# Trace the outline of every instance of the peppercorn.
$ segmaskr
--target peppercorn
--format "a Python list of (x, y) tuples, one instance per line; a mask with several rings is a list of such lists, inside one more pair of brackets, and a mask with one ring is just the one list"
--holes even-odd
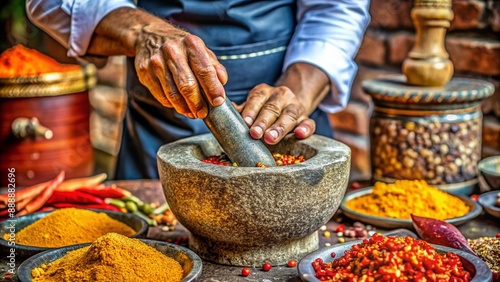
[(272, 266), (269, 262), (265, 262), (262, 266), (262, 270), (267, 272), (267, 271), (271, 270)]
[(345, 230), (345, 225), (343, 224), (341, 224), (335, 228), (335, 232), (344, 232)]
[(241, 275), (245, 277), (249, 276), (251, 272), (249, 268), (243, 268), (241, 274)]
[(287, 264), (288, 267), (292, 267), (292, 268), (297, 266), (297, 261), (292, 259), (293, 260), (289, 260)]

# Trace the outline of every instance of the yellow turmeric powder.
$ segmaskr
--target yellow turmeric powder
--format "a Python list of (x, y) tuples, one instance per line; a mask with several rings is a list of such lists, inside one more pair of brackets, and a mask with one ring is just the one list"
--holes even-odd
[(54, 211), (37, 221), (19, 231), (16, 235), (16, 244), (43, 247), (47, 247), (52, 248), (84, 243), (92, 242), (102, 235), (113, 232), (128, 236), (134, 235), (136, 233), (132, 228), (125, 224), (108, 216), (107, 214), (83, 209), (69, 208)]
[(57, 62), (56, 60), (33, 49), (28, 48), (21, 45), (16, 45), (6, 50), (0, 54), (0, 77), (3, 78), (7, 77), (26, 76), (37, 75), (46, 73), (63, 72), (78, 70), (80, 69), (80, 65), (67, 65)]
[(371, 193), (350, 200), (345, 203), (348, 208), (361, 213), (374, 216), (402, 219), (411, 219), (411, 214), (419, 216), (443, 220), (462, 216), (469, 212), (470, 208), (460, 199), (434, 187), (428, 185), (426, 181), (422, 180), (399, 180), (394, 183), (390, 184), (379, 182), (375, 184)]
[(88, 282), (92, 281), (109, 282), (163, 281), (170, 282), (178, 282), (182, 280), (184, 274), (181, 265), (175, 260), (163, 254), (154, 248), (136, 239), (129, 238), (115, 233), (110, 233), (99, 238), (89, 246), (68, 252), (65, 256), (55, 261), (32, 270), (33, 282), (60, 282), (71, 281)]

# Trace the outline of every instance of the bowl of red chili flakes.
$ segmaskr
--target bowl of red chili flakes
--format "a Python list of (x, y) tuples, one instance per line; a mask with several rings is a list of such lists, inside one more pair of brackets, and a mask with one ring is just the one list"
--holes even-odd
[(299, 262), (298, 267), (299, 276), (302, 281), (312, 282), (323, 281), (371, 281), (421, 281), (464, 281), (481, 282), (491, 281), (492, 277), (491, 271), (483, 261), (474, 255), (452, 248), (429, 244), (423, 240), (407, 236), (403, 237), (393, 236), (386, 236), (378, 233), (367, 239), (344, 243), (321, 249), (306, 256)]

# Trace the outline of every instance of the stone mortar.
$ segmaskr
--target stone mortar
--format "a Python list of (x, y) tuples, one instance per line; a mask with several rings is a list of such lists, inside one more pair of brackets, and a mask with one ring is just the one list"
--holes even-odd
[(160, 178), (165, 195), (172, 211), (182, 225), (190, 231), (189, 247), (204, 259), (222, 264), (240, 266), (260, 266), (265, 260), (275, 265), (282, 265), (291, 259), (299, 260), (306, 254), (318, 249), (318, 237), (317, 230), (329, 220), (337, 210), (347, 188), (350, 169), (350, 149), (345, 145), (332, 139), (316, 135), (304, 140), (299, 140), (291, 136), (286, 138), (277, 145), (268, 147), (271, 152), (304, 156), (307, 160), (300, 164), (288, 166), (264, 168), (254, 167), (227, 167), (204, 163), (199, 160), (211, 155), (219, 155), (222, 151), (213, 135), (205, 134), (184, 139), (163, 146), (159, 149), (157, 157)]

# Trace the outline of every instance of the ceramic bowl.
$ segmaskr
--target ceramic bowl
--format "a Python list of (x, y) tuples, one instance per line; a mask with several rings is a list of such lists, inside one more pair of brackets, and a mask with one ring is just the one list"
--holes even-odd
[[(9, 252), (10, 248), (12, 248), (12, 242), (5, 240), (4, 236), (11, 233), (12, 226), (14, 226), (16, 233), (40, 219), (48, 215), (51, 212), (38, 212), (4, 221), (0, 223), (0, 248), (2, 251)], [(114, 219), (122, 222), (131, 227), (136, 233), (132, 237), (138, 238), (145, 236), (149, 226), (147, 222), (134, 214), (117, 212), (104, 210), (94, 210), (92, 211), (105, 213), (109, 216)], [(47, 248), (15, 244), (16, 253), (16, 257), (22, 258), (26, 258), (36, 254), (53, 248)]]
[[(197, 254), (187, 248), (177, 245), (165, 242), (146, 239), (138, 239), (156, 249), (167, 256), (172, 258), (179, 262), (184, 271), (184, 276), (182, 282), (196, 281), (197, 278), (201, 275), (202, 269), (202, 261)], [(39, 267), (43, 264), (47, 264), (64, 256), (69, 251), (75, 250), (89, 245), (91, 244), (80, 244), (61, 248), (49, 250), (33, 256), (28, 259), (19, 266), (18, 273), (18, 277), (21, 282), (28, 282), (32, 281), (31, 273), (33, 269)]]
[[(336, 254), (335, 258), (339, 258), (343, 256), (345, 251), (349, 250), (353, 245), (361, 243), (361, 239), (356, 241), (348, 242), (331, 246), (332, 247), (323, 248), (309, 254), (299, 261), (298, 268), (299, 278), (305, 282), (320, 282), (320, 280), (315, 277), (315, 272), (312, 266), (312, 262), (317, 258), (322, 258), (324, 262), (330, 262), (333, 260), (331, 256), (332, 252)], [(492, 277), (492, 272), (482, 260), (473, 255), (463, 251), (451, 248), (437, 245), (431, 245), (436, 249), (438, 253), (443, 254), (449, 252), (456, 254), (461, 258), (464, 268), (472, 274), (472, 278), (471, 282), (490, 282)]]
[[(372, 193), (373, 187), (368, 187), (366, 188), (360, 189), (347, 193), (341, 204), (341, 209), (346, 216), (352, 219), (376, 226), (390, 229), (401, 228), (413, 229), (413, 224), (411, 219), (400, 219), (376, 216), (374, 216), (358, 212), (347, 207), (346, 202), (352, 199)], [(462, 216), (444, 220), (447, 222), (457, 226), (465, 223), (480, 215), (482, 211), (482, 206), (472, 200), (468, 197), (463, 195), (450, 193), (452, 195), (462, 200), (470, 209), (469, 213)]]
[(500, 192), (500, 191), (492, 191), (481, 194), (478, 199), (478, 202), (483, 208), (486, 212), (487, 213), (495, 217), (500, 218), (500, 205), (496, 205), (497, 199), (499, 198)]
[(484, 181), (487, 187), (483, 190), (500, 190), (500, 155), (492, 156), (481, 160), (478, 164), (478, 168), (480, 179)]

